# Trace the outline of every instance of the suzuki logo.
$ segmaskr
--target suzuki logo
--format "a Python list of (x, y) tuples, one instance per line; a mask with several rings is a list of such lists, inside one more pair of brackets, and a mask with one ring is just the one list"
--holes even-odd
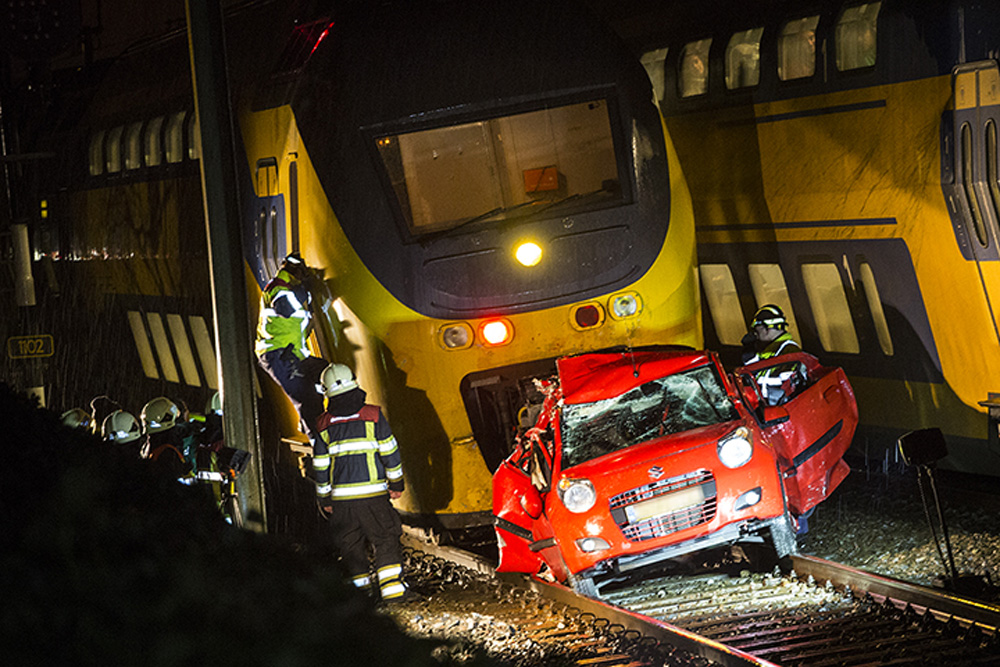
[(648, 474), (650, 478), (655, 480), (658, 479), (664, 475), (664, 470), (658, 466), (654, 466), (648, 470)]

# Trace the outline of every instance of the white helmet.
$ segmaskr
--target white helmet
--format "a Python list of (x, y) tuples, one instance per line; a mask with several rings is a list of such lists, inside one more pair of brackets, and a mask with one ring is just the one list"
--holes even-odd
[(107, 441), (118, 444), (124, 444), (132, 442), (136, 440), (143, 434), (139, 423), (131, 413), (123, 410), (116, 410), (110, 414), (105, 419), (102, 426), (102, 438)]
[(215, 413), (222, 414), (222, 401), (220, 391), (215, 391), (206, 404), (205, 411), (206, 414)]
[(61, 414), (61, 421), (65, 426), (76, 429), (89, 430), (92, 424), (92, 419), (91, 415), (81, 408), (73, 408)]
[(180, 411), (176, 404), (166, 397), (161, 396), (150, 400), (143, 408), (141, 412), (141, 418), (146, 433), (154, 433), (168, 430), (174, 427), (180, 416)]
[(327, 397), (333, 397), (347, 392), (359, 387), (352, 371), (345, 365), (337, 363), (332, 363), (323, 371), (320, 377), (320, 384), (316, 384), (317, 391)]

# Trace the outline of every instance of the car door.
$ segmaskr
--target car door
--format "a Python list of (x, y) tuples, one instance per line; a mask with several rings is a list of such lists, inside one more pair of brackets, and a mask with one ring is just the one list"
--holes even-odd
[(497, 535), (499, 557), (498, 572), (522, 572), (532, 574), (538, 572), (543, 562), (538, 552), (531, 548), (535, 540), (533, 536), (536, 522), (543, 518), (543, 497), (536, 485), (539, 480), (536, 445), (530, 441), (527, 448), (518, 448), (512, 455), (502, 462), (493, 476), (493, 498), (492, 503), (495, 530)]
[(787, 400), (779, 406), (758, 408), (757, 415), (763, 431), (776, 453), (790, 509), (795, 516), (803, 514), (826, 498), (847, 475), (849, 468), (842, 458), (849, 447), (858, 421), (857, 407), (852, 389), (842, 369), (822, 366), (816, 358), (805, 352), (775, 357), (735, 370), (741, 380), (738, 384), (749, 404), (763, 403), (759, 397), (746, 397), (747, 392), (756, 391), (756, 383), (748, 380), (769, 369), (773, 372), (792, 371)]

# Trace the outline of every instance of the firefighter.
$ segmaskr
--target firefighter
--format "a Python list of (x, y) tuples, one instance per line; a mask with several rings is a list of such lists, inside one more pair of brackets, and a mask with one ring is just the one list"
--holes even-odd
[(93, 432), (93, 420), (91, 414), (81, 408), (75, 407), (62, 413), (60, 419), (62, 424), (72, 429), (77, 429), (88, 432)]
[[(346, 365), (334, 363), (325, 368), (315, 389), (326, 397), (326, 408), (318, 422), (319, 439), (315, 445), (313, 462), (318, 503), (322, 514), (330, 521), (333, 542), (339, 550), (353, 584), (360, 589), (371, 591), (376, 582), (382, 601), (397, 601), (408, 596), (402, 577), (402, 560), (399, 539), (402, 533), (400, 517), (389, 500), (401, 497), (404, 485), (400, 453), (388, 422), (379, 407), (365, 403), (366, 394), (359, 386), (351, 370)], [(373, 546), (376, 581), (371, 581), (367, 545)]]
[[(788, 323), (781, 308), (776, 305), (770, 304), (759, 307), (751, 321), (749, 331), (743, 338), (742, 342), (744, 346), (743, 361), (745, 365), (768, 359), (780, 355), (800, 352), (803, 350), (787, 330)], [(787, 370), (779, 371), (769, 369), (758, 374), (756, 379), (764, 399), (770, 405), (777, 405), (785, 401), (788, 391), (786, 383), (794, 376), (794, 371)]]
[(315, 389), (320, 374), (327, 365), (325, 360), (311, 355), (307, 342), (312, 326), (311, 296), (306, 284), (309, 276), (309, 269), (297, 252), (285, 257), (277, 274), (264, 287), (261, 298), (255, 349), (260, 365), (282, 388), (292, 401), (300, 417), (301, 428), (315, 447), (316, 441), (315, 424), (323, 410), (322, 400)]
[(155, 462), (157, 466), (162, 468), (175, 478), (182, 479), (189, 477), (193, 474), (193, 451), (190, 458), (185, 453), (185, 435), (181, 410), (175, 403), (166, 397), (161, 396), (148, 401), (141, 411), (141, 418), (146, 439), (142, 452), (142, 458)]
[[(103, 440), (112, 444), (125, 445), (139, 441), (143, 433), (138, 420), (129, 412), (119, 409), (109, 414), (103, 421), (101, 433)], [(133, 446), (137, 456), (139, 447)]]

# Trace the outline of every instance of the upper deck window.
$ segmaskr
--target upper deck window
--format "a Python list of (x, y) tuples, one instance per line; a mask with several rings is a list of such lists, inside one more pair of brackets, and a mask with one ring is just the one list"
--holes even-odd
[(781, 80), (790, 80), (811, 77), (815, 73), (816, 31), (819, 20), (819, 15), (792, 20), (784, 24), (781, 30), (778, 41), (778, 73)]
[(764, 27), (760, 27), (736, 33), (731, 37), (726, 49), (725, 64), (725, 79), (727, 88), (731, 90), (739, 88), (756, 86), (759, 82), (760, 76), (760, 44)]
[(108, 132), (107, 149), (105, 159), (105, 165), (107, 173), (116, 173), (120, 171), (122, 167), (121, 142), (124, 126), (117, 126)]
[(877, 18), (880, 8), (881, 2), (873, 2), (845, 8), (836, 26), (835, 33), (835, 43), (836, 63), (838, 70), (843, 71), (873, 66), (876, 61)]
[(105, 130), (100, 130), (91, 134), (91, 139), (89, 149), (89, 172), (91, 176), (97, 176), (103, 173), (104, 167), (104, 155), (103, 157)]
[(707, 38), (686, 44), (683, 48), (680, 60), (679, 85), (679, 93), (681, 97), (691, 97), (707, 93), (708, 87), (708, 72), (709, 54), (712, 38)]
[(167, 120), (165, 139), (165, 147), (166, 159), (168, 163), (178, 163), (182, 161), (184, 156), (184, 150), (183, 131), (186, 112), (182, 111), (170, 115)]
[(161, 129), (164, 118), (163, 116), (158, 116), (149, 121), (146, 127), (144, 144), (145, 160), (146, 166), (158, 166), (163, 161), (163, 155), (161, 137)]
[(125, 169), (130, 170), (137, 169), (142, 166), (142, 122), (134, 122), (127, 126), (125, 132)]
[(409, 229), (414, 235), (449, 230), (474, 221), (508, 218), (543, 211), (559, 205), (600, 206), (622, 200), (619, 176), (607, 100), (598, 99), (546, 109), (406, 133), (385, 135), (376, 139), (378, 151)]

